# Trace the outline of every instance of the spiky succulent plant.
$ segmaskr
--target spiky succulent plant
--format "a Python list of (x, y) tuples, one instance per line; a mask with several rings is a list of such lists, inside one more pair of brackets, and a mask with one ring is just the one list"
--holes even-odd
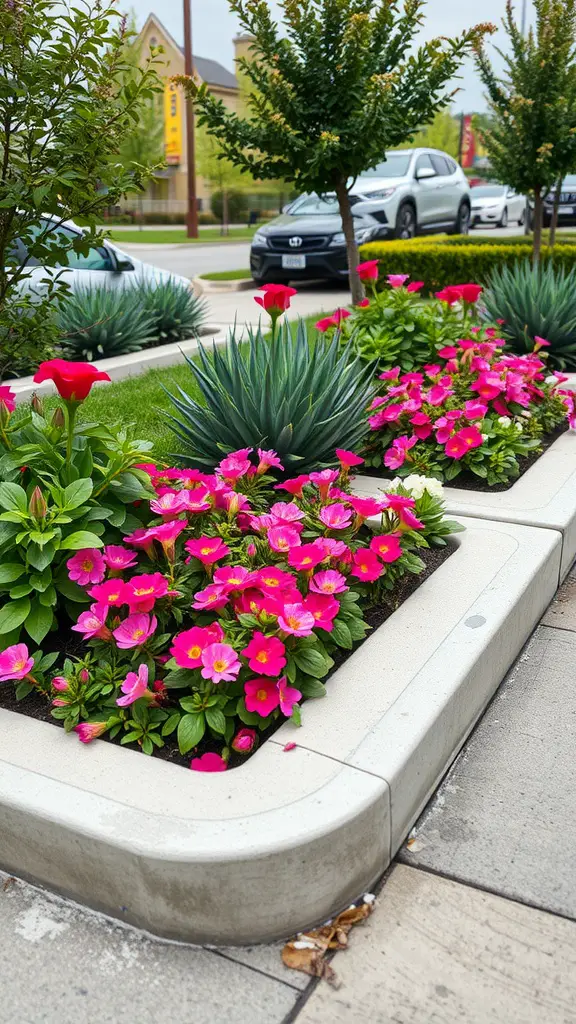
[(155, 338), (153, 315), (143, 307), (139, 288), (113, 288), (80, 286), (62, 301), (58, 315), (58, 321), (66, 357), (72, 361), (93, 360), (122, 355), (138, 351)]
[(529, 261), (512, 267), (507, 267), (494, 271), (483, 297), (488, 316), (493, 320), (503, 320), (502, 335), (511, 349), (522, 354), (533, 349), (535, 338), (539, 335), (551, 344), (546, 350), (550, 366), (562, 369), (576, 370), (576, 272), (556, 268), (549, 262), (534, 270)]
[(232, 330), (224, 348), (208, 351), (200, 345), (198, 361), (187, 359), (193, 381), (201, 391), (202, 401), (197, 401), (179, 386), (177, 395), (170, 395), (176, 413), (169, 416), (170, 425), (180, 442), (179, 459), (187, 465), (212, 470), (225, 453), (245, 447), (271, 448), (277, 451), (288, 475), (335, 463), (335, 448), (353, 449), (359, 445), (366, 432), (366, 408), (373, 394), (374, 364), (366, 365), (354, 357), (349, 345), (342, 350), (337, 336), (330, 340), (321, 338), (310, 344), (305, 324), (300, 322), (293, 337), (289, 325), (284, 325), (271, 340), (260, 331), (249, 331), (248, 342), (239, 344), (236, 330)]
[(203, 326), (207, 317), (207, 307), (205, 301), (195, 296), (190, 287), (178, 281), (169, 280), (158, 282), (147, 282), (140, 288), (142, 307), (153, 317), (154, 333), (158, 343), (173, 342), (190, 337)]

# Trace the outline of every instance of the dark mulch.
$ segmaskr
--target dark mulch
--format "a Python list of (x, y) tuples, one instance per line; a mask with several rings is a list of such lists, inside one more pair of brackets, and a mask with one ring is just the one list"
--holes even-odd
[[(380, 627), (406, 599), (412, 595), (455, 551), (455, 546), (449, 543), (445, 548), (422, 549), (418, 552), (427, 567), (419, 576), (407, 574), (399, 589), (394, 595), (393, 603), (379, 605), (365, 611), (365, 617), (372, 631)], [(43, 696), (33, 692), (21, 701), (16, 701), (14, 684), (10, 683), (0, 684), (0, 708), (28, 716), (39, 721), (47, 722), (61, 729), (61, 723), (51, 717), (50, 708)], [(154, 756), (162, 760), (188, 768), (193, 754), (181, 755), (174, 737), (168, 737), (164, 748), (154, 751)], [(85, 649), (81, 639), (73, 635), (65, 650), (69, 657), (81, 656)], [(324, 683), (345, 662), (364, 641), (356, 643), (353, 651), (340, 650), (335, 657), (335, 665)], [(285, 721), (282, 717), (263, 733), (259, 734), (260, 745), (273, 735)], [(213, 740), (202, 741), (193, 756), (200, 756), (208, 750), (214, 749), (215, 744)], [(232, 752), (228, 768), (233, 768), (245, 762), (247, 758)], [(104, 741), (117, 743), (121, 737), (111, 742), (107, 736)], [(297, 742), (298, 731), (294, 729), (294, 738)], [(76, 737), (70, 737), (70, 742), (78, 742)], [(132, 746), (125, 749), (137, 750)]]
[[(509, 490), (538, 460), (553, 443), (569, 429), (567, 422), (555, 430), (543, 436), (540, 440), (541, 449), (536, 453), (518, 458), (519, 475), (508, 482), (493, 485), (489, 485), (486, 481), (469, 471), (463, 472), (453, 480), (445, 484), (448, 490), (452, 488), (485, 492), (501, 492)], [(388, 480), (393, 473), (385, 467), (367, 467), (364, 474)], [(363, 476), (362, 468), (356, 471)]]

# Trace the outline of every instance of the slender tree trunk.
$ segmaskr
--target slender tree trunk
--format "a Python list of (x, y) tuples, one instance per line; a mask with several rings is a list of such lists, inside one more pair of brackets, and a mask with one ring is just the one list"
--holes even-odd
[(346, 245), (350, 285), (352, 296), (352, 304), (357, 305), (365, 296), (364, 288), (356, 269), (359, 262), (358, 248), (355, 236), (354, 225), (346, 179), (342, 179), (336, 186), (336, 190), (342, 222), (342, 226), (346, 241)]
[(222, 209), (223, 229), (222, 233), (225, 235), (229, 235), (229, 210), (228, 193), (225, 187), (222, 192)]
[(551, 222), (549, 237), (549, 243), (550, 249), (553, 249), (555, 244), (558, 224), (560, 199), (562, 190), (563, 177), (561, 176), (558, 181), (556, 187), (554, 197), (553, 214)]
[(534, 226), (533, 249), (533, 265), (535, 268), (539, 266), (540, 260), (542, 237), (543, 203), (541, 190), (537, 189), (534, 193)]
[(531, 209), (529, 199), (526, 195), (525, 207), (524, 224), (524, 235), (528, 237), (531, 233)]

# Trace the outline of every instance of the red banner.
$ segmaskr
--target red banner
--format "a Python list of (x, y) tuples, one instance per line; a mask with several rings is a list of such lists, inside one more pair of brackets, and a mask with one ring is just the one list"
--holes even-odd
[(472, 126), (473, 115), (463, 115), (462, 120), (461, 143), (461, 158), (460, 163), (463, 168), (471, 168), (475, 165), (476, 149), (476, 142), (474, 132)]

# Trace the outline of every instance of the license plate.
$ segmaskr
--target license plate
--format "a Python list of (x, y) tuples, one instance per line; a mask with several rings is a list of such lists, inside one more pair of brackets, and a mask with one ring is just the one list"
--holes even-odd
[(306, 255), (282, 255), (282, 269), (306, 269)]

